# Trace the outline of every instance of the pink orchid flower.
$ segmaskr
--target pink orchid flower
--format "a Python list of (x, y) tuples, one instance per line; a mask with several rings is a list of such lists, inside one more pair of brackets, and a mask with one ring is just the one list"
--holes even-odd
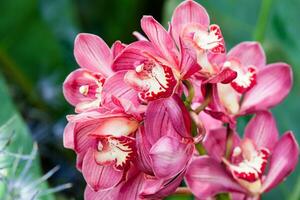
[(293, 78), (292, 77), (292, 71), (289, 65), (282, 63), (266, 64), (266, 60), (264, 52), (259, 43), (255, 42), (242, 42), (233, 48), (226, 56), (220, 54), (216, 64), (225, 66), (237, 72), (237, 77), (229, 84), (218, 83), (213, 95), (215, 105), (209, 113), (213, 116), (215, 116), (220, 119), (220, 113), (223, 113), (235, 122), (234, 118), (237, 116), (243, 115), (257, 111), (269, 109), (281, 102), (288, 94), (292, 87)]
[(104, 82), (106, 78), (110, 77), (113, 73), (111, 66), (113, 60), (125, 46), (119, 41), (115, 42), (111, 49), (107, 46), (105, 42), (99, 37), (95, 35), (91, 34), (81, 33), (75, 38), (74, 55), (77, 62), (81, 68), (74, 71), (67, 77), (63, 85), (63, 92), (66, 99), (70, 104), (76, 107), (75, 111), (79, 113), (83, 111), (88, 110), (94, 109), (99, 107), (101, 103), (101, 94)]
[[(118, 97), (118, 94), (125, 95), (134, 91), (137, 93), (138, 99), (140, 102), (145, 103), (156, 100), (170, 97), (180, 89), (181, 81), (187, 79), (200, 70), (200, 66), (197, 63), (196, 54), (187, 47), (185, 43), (181, 42), (177, 47), (171, 35), (151, 16), (144, 16), (141, 21), (141, 26), (148, 38), (133, 43), (129, 45), (116, 57), (112, 66), (113, 70), (118, 72), (113, 79), (105, 90), (110, 94)], [(115, 88), (114, 85), (118, 85), (118, 89)]]
[(138, 128), (141, 117), (136, 113), (130, 113), (130, 110), (128, 106), (129, 102), (126, 101), (127, 107), (121, 101), (114, 99), (116, 105), (114, 109), (109, 108), (109, 110), (103, 107), (97, 110), (88, 111), (75, 115), (68, 116), (68, 120), (69, 122), (65, 129), (64, 136), (64, 147), (72, 149), (77, 153), (77, 168), (82, 171), (82, 173), (89, 186), (95, 191), (113, 188), (123, 181), (132, 163), (136, 158), (137, 153), (136, 146), (135, 133)]
[(233, 70), (225, 66), (220, 66), (210, 62), (211, 59), (217, 54), (221, 54), (225, 53), (225, 44), (224, 39), (222, 35), (221, 30), (217, 24), (210, 25), (210, 21), (209, 16), (205, 9), (199, 4), (191, 0), (187, 0), (178, 5), (174, 12), (172, 17), (171, 26), (171, 33), (176, 42), (178, 43), (182, 41), (187, 44), (189, 48), (196, 52), (198, 64), (202, 67), (199, 73), (196, 74), (198, 78), (202, 80), (206, 83), (215, 83), (219, 82), (226, 83), (230, 83), (236, 76), (236, 72)]
[(187, 171), (186, 178), (186, 182), (195, 196), (201, 199), (207, 198), (223, 192), (233, 192), (236, 196), (237, 194), (253, 199), (258, 199), (262, 193), (269, 191), (285, 179), (295, 168), (298, 161), (299, 152), (299, 148), (292, 132), (287, 132), (278, 140), (279, 136), (274, 118), (270, 112), (263, 111), (256, 114), (256, 116), (250, 121), (245, 130), (245, 138), (241, 140), (237, 134), (234, 135), (233, 144), (229, 157), (225, 158), (226, 144), (226, 129), (221, 129), (217, 130), (212, 134), (208, 135), (204, 142), (207, 151), (209, 156), (201, 156), (195, 157)]
[(86, 200), (104, 200), (102, 199), (113, 200), (117, 199), (120, 200), (128, 200), (149, 199), (153, 199), (157, 200), (162, 199), (169, 195), (173, 193), (178, 186), (182, 180), (184, 174), (182, 174), (170, 182), (166, 182), (162, 179), (158, 179), (152, 176), (150, 176), (140, 171), (136, 168), (132, 167), (129, 172), (127, 180), (121, 183), (117, 186), (109, 190), (101, 191), (95, 191), (87, 186), (85, 191), (84, 198)]

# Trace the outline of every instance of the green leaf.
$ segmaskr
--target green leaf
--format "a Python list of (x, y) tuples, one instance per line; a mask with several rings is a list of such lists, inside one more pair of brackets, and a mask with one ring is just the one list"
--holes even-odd
[[(8, 146), (6, 150), (10, 152), (16, 153), (20, 151), (24, 154), (29, 154), (32, 150), (33, 146), (33, 142), (29, 131), (21, 117), (14, 106), (10, 98), (9, 92), (1, 75), (0, 78), (0, 100), (1, 104), (0, 121), (0, 125), (2, 125), (0, 131), (0, 137), (10, 137), (12, 133), (14, 133)], [(37, 157), (33, 162), (32, 167), (30, 168), (28, 176), (30, 176), (35, 179), (41, 176), (41, 171), (39, 158)], [(3, 196), (4, 186), (0, 181), (0, 200)], [(51, 200), (55, 198), (51, 195), (47, 195), (40, 199), (47, 200)], [(1, 172), (10, 175), (13, 168), (8, 168)], [(48, 184), (44, 183), (38, 186), (46, 190)], [(0, 162), (6, 162), (7, 160), (1, 159)]]

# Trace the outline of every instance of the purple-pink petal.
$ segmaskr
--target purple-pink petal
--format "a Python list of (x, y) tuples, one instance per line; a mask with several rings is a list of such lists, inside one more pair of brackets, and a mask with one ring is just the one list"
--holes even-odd
[(177, 49), (175, 43), (169, 33), (165, 30), (163, 26), (158, 23), (152, 16), (144, 16), (141, 21), (141, 26), (143, 30), (157, 50), (158, 51), (159, 51), (165, 60), (169, 62), (175, 66), (173, 67), (177, 67), (178, 63), (176, 57), (177, 59), (178, 54)]
[(228, 53), (228, 59), (235, 59), (239, 61), (242, 65), (246, 67), (249, 66), (253, 66), (262, 69), (266, 64), (266, 57), (263, 49), (259, 43), (257, 42), (242, 42), (231, 49)]
[(77, 63), (83, 68), (90, 70), (94, 72), (98, 72), (102, 74), (103, 76), (107, 77), (111, 75), (112, 73), (111, 66), (112, 56), (110, 52), (110, 49), (104, 41), (99, 37), (92, 34), (82, 33), (77, 36), (75, 40), (74, 53)]
[(182, 32), (187, 25), (196, 24), (203, 25), (201, 26), (208, 27), (210, 23), (210, 21), (209, 16), (204, 7), (194, 1), (190, 0), (189, 0), (182, 2), (174, 11), (171, 22), (172, 30), (172, 34), (174, 38), (177, 42), (179, 45), (179, 37), (182, 33)]
[(150, 155), (153, 169), (154, 173), (157, 178), (169, 179), (175, 176), (184, 170), (188, 163), (192, 155), (194, 148), (193, 143), (189, 143), (183, 142), (176, 138), (168, 136), (164, 136), (153, 145), (150, 151)]
[(219, 193), (226, 192), (233, 192), (231, 191), (240, 192), (245, 192), (243, 188), (231, 178), (230, 174), (226, 170), (224, 166), (220, 163), (213, 159), (207, 156), (202, 156), (194, 159), (188, 168), (185, 178), (186, 182), (188, 186), (196, 197), (201, 199), (205, 199), (213, 196)]
[(264, 148), (268, 148), (268, 150), (272, 151), (274, 146), (278, 139), (279, 135), (274, 117), (273, 117), (271, 112), (267, 111), (263, 111), (259, 112), (252, 118), (248, 124), (245, 129), (245, 137), (251, 139), (254, 143), (258, 149)]
[(96, 163), (95, 157), (94, 156), (95, 150), (91, 148), (90, 148), (85, 155), (83, 161), (82, 169), (82, 173), (87, 183), (94, 191), (110, 189), (114, 187), (119, 184), (123, 177), (123, 172), (118, 170), (114, 169), (113, 165), (109, 166), (102, 166)]
[(221, 127), (223, 128), (214, 129), (207, 132), (205, 137), (203, 141), (203, 144), (209, 156), (214, 159), (220, 162), (222, 161), (222, 157), (225, 155), (226, 145), (227, 132), (225, 127)]
[(276, 144), (272, 153), (272, 155), (269, 170), (266, 178), (263, 183), (262, 192), (266, 192), (278, 185), (281, 182), (294, 170), (298, 162), (299, 156), (299, 146), (292, 132), (286, 132), (280, 139)]
[(261, 110), (266, 110), (280, 103), (288, 94), (291, 89), (293, 80), (292, 73), (290, 66), (284, 63), (277, 63), (268, 65), (257, 73), (257, 84), (251, 89), (246, 93), (242, 103), (241, 109), (240, 113), (249, 113)]

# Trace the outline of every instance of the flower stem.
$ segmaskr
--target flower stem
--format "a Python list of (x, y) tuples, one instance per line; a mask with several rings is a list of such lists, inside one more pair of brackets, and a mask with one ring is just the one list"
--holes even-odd
[(256, 28), (254, 31), (253, 36), (254, 40), (261, 42), (265, 41), (264, 40), (265, 34), (267, 27), (269, 17), (271, 9), (272, 4), (272, 0), (262, 0), (261, 3), (260, 11), (259, 12), (259, 16), (257, 21)]
[(174, 193), (174, 195), (185, 195), (189, 196), (193, 194), (192, 193), (189, 188), (185, 187), (178, 187)]
[(198, 114), (206, 108), (211, 101), (212, 99), (212, 86), (211, 84), (207, 84), (206, 91), (206, 93), (205, 98), (203, 102), (199, 107), (194, 110), (195, 113)]
[(229, 159), (233, 143), (233, 130), (231, 129), (229, 124), (227, 124), (227, 132), (226, 147), (226, 151), (225, 155), (226, 159)]
[(184, 102), (187, 107), (191, 107), (190, 106), (192, 103), (195, 93), (194, 88), (190, 81), (186, 80), (184, 80), (183, 83), (187, 88), (188, 90), (188, 95), (185, 101), (186, 102)]

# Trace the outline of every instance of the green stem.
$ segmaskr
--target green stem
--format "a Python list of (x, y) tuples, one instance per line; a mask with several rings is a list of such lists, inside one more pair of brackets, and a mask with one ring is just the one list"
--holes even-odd
[(193, 194), (192, 193), (189, 188), (185, 187), (178, 187), (174, 193), (174, 195), (185, 195), (189, 196)]
[(184, 102), (187, 107), (191, 107), (190, 106), (192, 103), (195, 93), (193, 85), (188, 80), (184, 80), (183, 83), (187, 88), (188, 90), (188, 95), (185, 101), (186, 102)]
[(274, 0), (262, 0), (261, 7), (260, 6), (259, 16), (257, 21), (256, 28), (253, 35), (254, 40), (261, 42), (265, 41), (264, 40), (265, 35), (268, 23), (268, 21), (272, 5), (272, 1)]
[(233, 143), (233, 131), (230, 127), (228, 123), (227, 126), (227, 132), (226, 147), (226, 151), (225, 155), (226, 159), (229, 159)]
[(216, 200), (230, 200), (231, 199), (229, 193), (221, 193), (217, 195), (216, 196)]
[(206, 93), (205, 98), (201, 105), (193, 111), (197, 114), (198, 114), (206, 108), (211, 101), (212, 99), (212, 85), (210, 84), (208, 84), (206, 88)]

